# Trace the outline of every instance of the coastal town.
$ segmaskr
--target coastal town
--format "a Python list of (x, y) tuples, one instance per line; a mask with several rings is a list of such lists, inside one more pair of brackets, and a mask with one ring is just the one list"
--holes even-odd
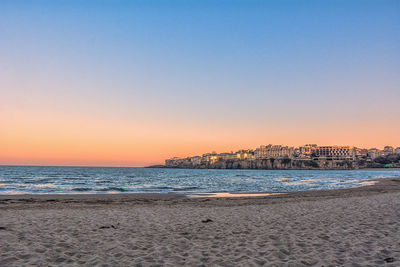
[(196, 156), (181, 158), (174, 157), (165, 161), (165, 167), (170, 168), (220, 169), (351, 169), (374, 168), (400, 168), (400, 147), (386, 146), (382, 149), (374, 148), (359, 148), (351, 146), (319, 146), (315, 144), (308, 144), (298, 147), (293, 147), (269, 144), (260, 146), (254, 150), (250, 149), (242, 150), (235, 152), (218, 153), (214, 152)]

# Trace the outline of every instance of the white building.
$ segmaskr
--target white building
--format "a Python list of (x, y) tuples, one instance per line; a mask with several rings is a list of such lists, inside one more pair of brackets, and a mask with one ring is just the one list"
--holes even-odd
[(328, 159), (337, 160), (354, 160), (356, 155), (356, 152), (354, 148), (349, 146), (320, 146), (316, 148), (316, 152), (317, 157)]
[(372, 148), (368, 150), (368, 157), (372, 159), (374, 159), (378, 157), (383, 155), (383, 151), (380, 150), (376, 148)]
[(201, 163), (201, 159), (203, 159), (199, 156), (195, 156), (191, 158), (191, 161), (194, 166), (200, 165)]
[(279, 145), (272, 145), (270, 144), (266, 146), (261, 146), (254, 151), (254, 158), (257, 159), (279, 158), (286, 158), (284, 157), (292, 158), (294, 153), (294, 147), (283, 146)]
[(395, 153), (395, 149), (391, 146), (385, 146), (383, 152), (383, 156), (391, 155)]
[(306, 144), (306, 145), (299, 147), (299, 156), (302, 158), (309, 158), (313, 155), (311, 154), (315, 154), (315, 153), (317, 146), (316, 144)]

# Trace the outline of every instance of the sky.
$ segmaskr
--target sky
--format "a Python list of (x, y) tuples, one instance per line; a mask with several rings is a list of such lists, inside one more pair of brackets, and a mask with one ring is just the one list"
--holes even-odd
[(256, 147), (267, 144), (281, 144), (295, 146), (311, 143), (322, 145), (351, 145), (362, 147), (400, 146), (400, 1), (336, 0), (317, 1), (285, 0), (274, 1), (232, 0), (197, 1), (109, 0), (88, 1), (72, 0), (1, 0), (0, 5), (0, 164), (34, 165), (137, 166), (163, 163), (166, 158), (199, 155), (212, 151), (223, 152)]

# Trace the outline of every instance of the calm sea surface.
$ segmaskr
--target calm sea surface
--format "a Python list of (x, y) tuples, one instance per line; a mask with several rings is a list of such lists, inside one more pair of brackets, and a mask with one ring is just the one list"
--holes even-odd
[(279, 192), (319, 189), (328, 189), (347, 188), (366, 184), (366, 181), (375, 179), (400, 177), (400, 170), (367, 170), (345, 171), (271, 170), (205, 170), (171, 169), (124, 168), (92, 167), (44, 167), (0, 166), (0, 194), (16, 194), (79, 193), (160, 192), (180, 192), (184, 193), (193, 192)]

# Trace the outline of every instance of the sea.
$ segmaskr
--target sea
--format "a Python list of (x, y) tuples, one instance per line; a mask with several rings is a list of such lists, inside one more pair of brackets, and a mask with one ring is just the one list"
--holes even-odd
[(400, 170), (275, 170), (222, 170), (188, 169), (147, 168), (113, 167), (72, 167), (26, 166), (0, 166), (0, 194), (80, 194), (84, 193), (91, 194), (118, 193), (181, 193), (185, 194), (198, 193), (226, 192), (230, 193), (265, 192), (284, 192), (310, 190), (334, 189), (355, 187), (370, 184), (372, 180), (400, 177)]

